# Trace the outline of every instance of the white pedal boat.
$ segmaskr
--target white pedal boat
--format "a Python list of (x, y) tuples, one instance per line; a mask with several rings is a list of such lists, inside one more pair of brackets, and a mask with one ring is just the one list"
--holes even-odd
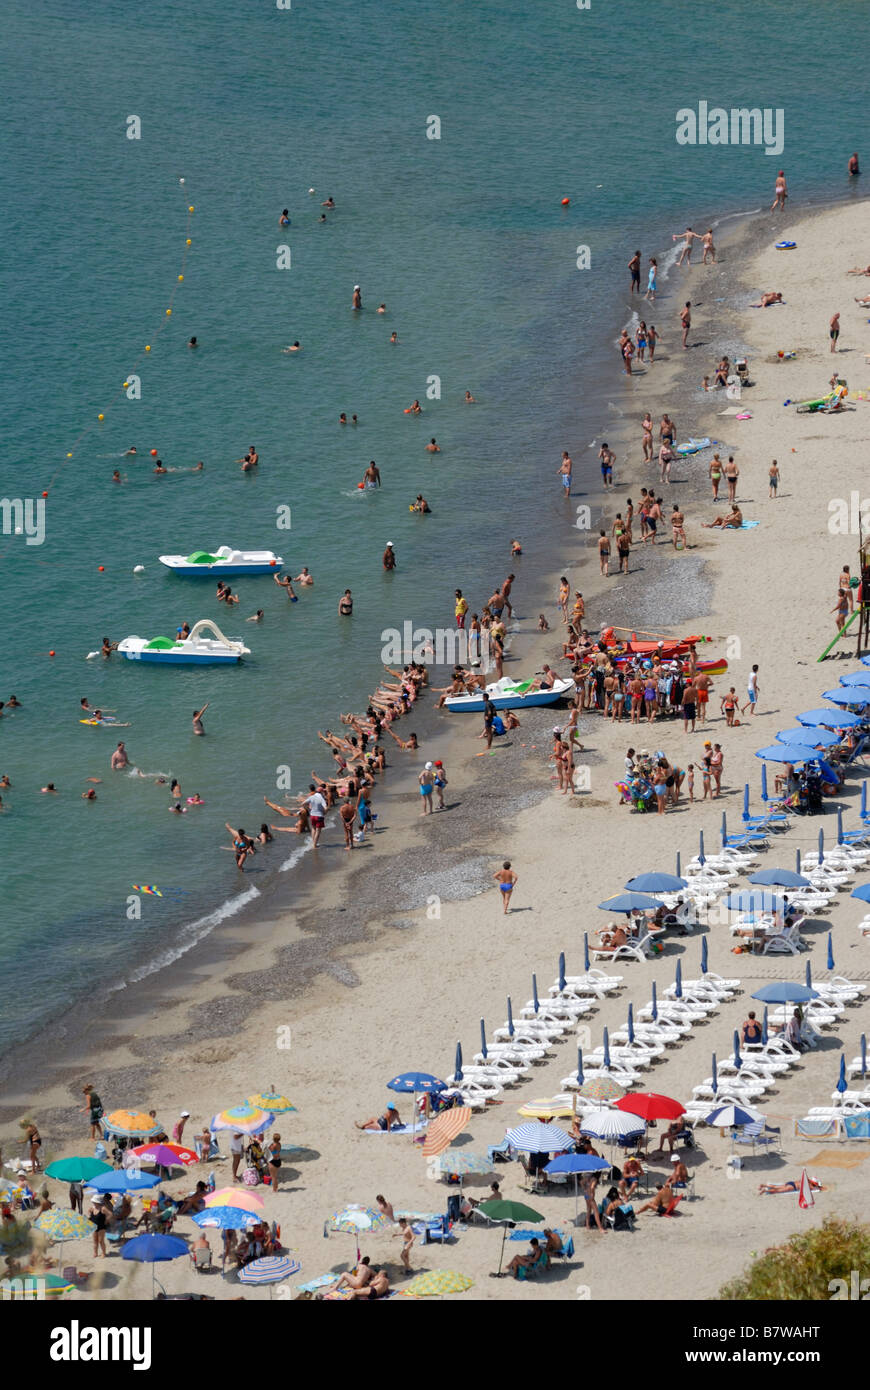
[(162, 555), (158, 557), (161, 563), (173, 572), (185, 577), (214, 577), (240, 575), (261, 575), (279, 572), (283, 566), (283, 559), (270, 551), (240, 550), (222, 546), (214, 553), (198, 550), (188, 555)]
[[(131, 635), (118, 644), (118, 652), (128, 660), (154, 663), (178, 665), (195, 664), (226, 664), (237, 663), (245, 656), (250, 655), (249, 649), (240, 641), (226, 638), (214, 622), (209, 619), (202, 619), (195, 624), (187, 638), (182, 640), (159, 637), (150, 640)], [(206, 632), (213, 633), (211, 637), (202, 636)]]
[[(496, 709), (518, 709), (528, 707), (552, 705), (575, 691), (575, 682), (570, 679), (558, 679), (552, 688), (530, 690), (532, 680), (520, 681), (506, 677), (486, 687), (486, 693)], [(482, 712), (484, 707), (484, 694), (477, 690), (472, 694), (447, 698), (445, 702), (445, 707), (454, 712)]]

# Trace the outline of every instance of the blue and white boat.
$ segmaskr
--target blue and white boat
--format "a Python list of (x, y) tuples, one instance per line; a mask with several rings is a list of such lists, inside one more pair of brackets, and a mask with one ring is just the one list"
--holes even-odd
[(279, 573), (285, 561), (271, 551), (241, 550), (222, 545), (215, 553), (196, 550), (188, 555), (162, 555), (158, 557), (161, 563), (174, 573), (186, 577), (224, 577), (244, 575), (262, 575)]
[[(214, 622), (209, 619), (202, 619), (195, 624), (187, 638), (181, 639), (158, 637), (149, 640), (136, 636), (130, 636), (119, 642), (117, 651), (128, 660), (159, 664), (181, 665), (198, 664), (206, 665), (238, 663), (245, 656), (250, 655), (249, 649), (240, 641), (226, 638)], [(206, 632), (213, 633), (211, 637), (202, 636)]]
[[(570, 679), (557, 679), (551, 688), (532, 689), (533, 680), (520, 682), (506, 677), (486, 687), (486, 694), (496, 709), (519, 709), (528, 707), (552, 705), (575, 691), (575, 682)], [(485, 695), (477, 690), (472, 694), (446, 698), (445, 707), (454, 712), (483, 712)]]

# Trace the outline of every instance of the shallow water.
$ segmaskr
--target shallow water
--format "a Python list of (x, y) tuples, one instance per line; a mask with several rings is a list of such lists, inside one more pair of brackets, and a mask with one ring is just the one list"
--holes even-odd
[[(240, 881), (223, 824), (258, 826), (287, 766), (296, 790), (330, 766), (314, 734), (362, 701), (377, 680), (384, 629), (452, 624), (453, 588), (462, 587), (478, 607), (508, 571), (510, 537), (522, 536), (527, 570), (551, 569), (573, 534), (556, 475), (561, 448), (572, 450), (578, 496), (595, 458), (589, 443), (620, 418), (607, 390), (617, 370), (614, 332), (628, 316), (627, 257), (668, 245), (671, 231), (768, 204), (778, 161), (757, 148), (678, 147), (674, 111), (702, 99), (785, 109), (787, 173), (795, 204), (839, 190), (862, 113), (863, 59), (843, 42), (837, 55), (839, 148), (814, 98), (833, 55), (819, 40), (819, 7), (743, 1), (707, 18), (683, 5), (556, 5), (352, 3), (223, 14), (162, 3), (129, 12), (96, 0), (83, 16), (58, 5), (10, 8), (5, 33), (9, 84), (4, 174), (9, 297), (1, 376), (7, 387), (3, 496), (36, 498), (49, 487), (44, 545), (0, 535), (5, 621), (0, 699), (14, 691), (24, 709), (0, 720), (0, 760), (14, 787), (4, 798), (0, 947), (6, 971), (0, 1043), (25, 1033), (95, 981), (169, 959), (302, 851), (282, 836)], [(203, 585), (164, 575), (157, 554), (227, 544), (278, 549), (295, 573), (307, 563), (317, 583), (292, 606), (269, 580), (240, 580), (241, 607), (228, 612)], [(249, 643), (253, 657), (240, 669), (178, 671), (85, 659), (104, 636), (157, 635), (206, 615)], [(138, 768), (179, 776), (184, 798), (198, 790), (206, 805), (170, 819), (166, 786), (109, 770), (109, 754), (122, 735)], [(81, 695), (130, 722), (123, 734), (78, 723)], [(675, 338), (676, 302), (662, 274), (654, 320)], [(141, 918), (127, 916), (132, 883), (183, 889), (179, 896), (142, 897)], [(376, 496), (356, 491), (368, 459), (377, 459), (385, 485)], [(205, 472), (152, 476), (150, 448), (173, 468), (205, 460)], [(254, 441), (262, 458), (257, 476), (243, 476), (234, 460)], [(337, 619), (337, 597), (347, 585), (355, 591), (353, 620)], [(191, 711), (208, 699), (205, 739), (191, 736)], [(394, 541), (400, 568), (386, 576), (379, 561), (386, 540)], [(130, 402), (119, 388), (132, 371), (142, 378), (142, 399)], [(86, 776), (103, 777), (95, 806), (80, 802)], [(432, 503), (430, 518), (407, 512), (418, 490)], [(332, 194), (339, 209), (319, 226), (320, 200)], [(142, 139), (126, 139), (127, 114), (141, 116)], [(441, 115), (441, 140), (425, 139), (429, 114)], [(576, 269), (576, 247), (591, 246), (592, 269)], [(276, 270), (276, 249), (289, 244), (293, 268)], [(363, 285), (364, 313), (350, 311), (353, 284)], [(337, 426), (339, 411), (359, 414), (358, 428)], [(291, 530), (277, 529), (278, 508), (290, 507)], [(426, 408), (420, 419), (402, 412), (418, 396)], [(426, 398), (430, 377), (440, 377), (441, 399)], [(518, 612), (529, 619), (518, 569)], [(263, 626), (243, 621), (263, 606)], [(301, 355), (279, 350), (298, 337)], [(434, 433), (443, 452), (422, 448)], [(61, 795), (39, 795), (49, 779)]]

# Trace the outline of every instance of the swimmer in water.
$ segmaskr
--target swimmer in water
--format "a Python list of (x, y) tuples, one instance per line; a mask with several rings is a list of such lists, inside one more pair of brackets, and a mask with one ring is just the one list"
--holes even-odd
[(131, 446), (124, 454), (123, 456), (134, 456), (138, 453), (135, 446)]
[(352, 308), (355, 312), (362, 309), (361, 289), (359, 285), (355, 285), (353, 290), (352, 301)]
[(381, 487), (381, 477), (380, 472), (373, 459), (369, 465), (364, 474), (363, 482), (367, 488)]
[(412, 404), (412, 406), (408, 409), (406, 413), (411, 413), (418, 415), (423, 412), (419, 402), (420, 401), (415, 399)]
[(53, 782), (50, 782), (40, 789), (41, 793), (57, 794), (58, 789), (56, 787)]
[(297, 352), (302, 350), (300, 340), (295, 340), (293, 344), (286, 347), (282, 350), (285, 353)]
[(859, 160), (858, 153), (854, 152), (850, 157), (847, 168), (850, 177), (855, 177), (860, 175)]
[(310, 574), (307, 567), (303, 566), (301, 573), (295, 577), (295, 581), (301, 585), (310, 586), (314, 584), (313, 578)]
[(352, 414), (350, 422), (352, 426), (358, 426), (358, 419), (356, 414)]
[(162, 461), (158, 458), (153, 472), (156, 474), (166, 474), (169, 470), (163, 465)]
[(241, 602), (239, 596), (234, 595), (231, 588), (227, 586), (221, 596), (221, 600), (229, 605), (237, 605)]
[(189, 349), (196, 349), (198, 346), (197, 336), (192, 336), (188, 341), (187, 345)]
[(81, 799), (85, 799), (91, 801), (95, 801), (97, 798), (96, 791), (92, 788), (90, 788), (81, 794)]
[(9, 697), (6, 703), (7, 709), (16, 708), (22, 708), (21, 704), (14, 695)]
[(292, 600), (297, 597), (294, 592), (291, 579), (288, 575), (276, 575), (273, 576), (274, 581), (279, 587), (283, 587), (287, 593), (288, 599)]
[(432, 437), (429, 444), (425, 446), (426, 451), (433, 453), (441, 451), (440, 448), (437, 444), (435, 437)]
[(101, 645), (101, 655), (105, 658), (110, 658), (112, 651), (117, 650), (118, 642), (113, 642), (107, 637), (103, 637)]
[(114, 470), (112, 477), (112, 481), (119, 483), (123, 481), (119, 470)]
[(384, 571), (392, 571), (396, 569), (397, 563), (395, 554), (392, 543), (387, 543), (382, 558), (382, 563)]
[(282, 212), (279, 218), (279, 226), (285, 226), (290, 225), (289, 209), (285, 208)]
[(258, 609), (255, 614), (247, 618), (246, 621), (251, 622), (261, 622), (264, 618), (264, 609)]
[(339, 424), (343, 426), (347, 424), (347, 418), (346, 414), (342, 412), (339, 417)]
[(518, 556), (523, 554), (521, 542), (517, 539), (512, 539), (511, 544), (511, 552), (512, 556)]
[(175, 798), (180, 798), (181, 794), (181, 790), (180, 785), (176, 778), (171, 777), (170, 782), (170, 795)]
[(6, 789), (11, 787), (11, 782), (7, 774), (3, 774), (0, 778), (0, 788)]
[(394, 331), (391, 335), (389, 341), (392, 344), (398, 344), (398, 337), (397, 332)]
[(186, 814), (186, 808), (182, 806), (180, 802), (176, 802), (174, 805), (167, 808), (172, 814)]
[(318, 224), (327, 224), (327, 218), (325, 214), (321, 213), (318, 219)]
[(330, 195), (325, 201), (321, 203), (321, 206), (329, 209), (334, 210), (336, 206), (332, 197)]
[(208, 707), (209, 701), (198, 710), (193, 710), (192, 724), (194, 735), (203, 736), (205, 732), (202, 720), (202, 716)]
[(421, 494), (418, 494), (414, 503), (410, 505), (410, 510), (422, 513), (429, 513), (431, 510), (428, 503)]
[(386, 307), (385, 303), (381, 303), (378, 307), (376, 312), (379, 314), (386, 314)]
[(200, 805), (205, 804), (204, 799), (200, 797), (199, 793), (195, 792), (192, 796), (188, 798), (188, 804), (195, 805)]
[(346, 589), (343, 594), (338, 603), (338, 614), (344, 616), (351, 616), (353, 609), (352, 593), (350, 589)]
[(469, 390), (466, 390), (464, 399), (466, 403), (475, 403), (475, 399)]

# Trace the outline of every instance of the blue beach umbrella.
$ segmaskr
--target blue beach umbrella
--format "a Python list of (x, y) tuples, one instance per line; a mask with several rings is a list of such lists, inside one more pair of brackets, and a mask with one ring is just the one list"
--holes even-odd
[(763, 1118), (759, 1113), (738, 1105), (729, 1104), (715, 1109), (705, 1118), (705, 1123), (711, 1127), (728, 1128), (739, 1128), (748, 1124), (754, 1123)]
[(683, 997), (682, 984), (682, 979), (681, 960), (678, 959), (676, 964), (675, 977), (675, 996), (678, 1000)]
[(762, 762), (761, 775), (761, 794), (762, 800), (766, 803), (768, 800), (767, 773), (766, 768), (766, 764)]
[(583, 1058), (582, 1048), (578, 1046), (577, 1053), (577, 1072), (576, 1072), (578, 1087), (582, 1086), (584, 1083)]
[(158, 1262), (167, 1262), (189, 1254), (186, 1241), (171, 1235), (143, 1234), (126, 1242), (121, 1251), (123, 1260), (152, 1263), (152, 1299), (154, 1295), (155, 1282), (153, 1265)]
[(792, 1003), (799, 1004), (820, 997), (814, 989), (798, 983), (782, 982), (775, 982), (764, 986), (751, 997), (767, 1004), (785, 1004)]
[(578, 1206), (579, 1174), (584, 1173), (609, 1171), (611, 1166), (609, 1161), (589, 1154), (575, 1153), (562, 1153), (548, 1163), (544, 1170), (546, 1174), (573, 1174), (575, 1191), (575, 1227), (578, 1223)]
[(800, 875), (801, 873), (801, 853), (799, 847), (795, 853), (795, 865), (796, 873)]
[(701, 954), (700, 969), (702, 975), (706, 975), (708, 968), (708, 951), (707, 938), (703, 937), (701, 944)]
[(436, 1092), (446, 1089), (446, 1083), (430, 1074), (412, 1071), (400, 1074), (387, 1083), (387, 1088), (397, 1092), (419, 1094)]
[(866, 669), (860, 671), (848, 673), (839, 677), (839, 685), (845, 687), (857, 685), (870, 685), (870, 675)]
[(798, 888), (811, 886), (811, 881), (798, 872), (787, 869), (770, 868), (760, 871), (750, 876), (748, 881), (752, 884), (757, 885), (778, 886), (786, 888)]
[(862, 819), (866, 818), (867, 814), (867, 781), (866, 779), (862, 782), (861, 791), (860, 814)]
[(135, 1170), (122, 1170), (102, 1174), (86, 1182), (86, 1188), (102, 1193), (124, 1193), (153, 1188), (165, 1180), (159, 1174), (145, 1173)]
[(841, 687), (823, 692), (823, 698), (838, 706), (854, 706), (863, 709), (870, 701), (870, 685), (861, 686)]
[(832, 711), (825, 709), (815, 709), (797, 715), (797, 719), (800, 724), (807, 726), (820, 726), (832, 729), (844, 729), (853, 728), (864, 722), (860, 715), (844, 711)]
[(589, 945), (588, 940), (588, 933), (584, 932), (583, 942), (584, 940), (584, 971), (588, 974), (590, 967)]
[(780, 731), (775, 736), (776, 740), (784, 744), (792, 745), (796, 744), (812, 748), (824, 748), (833, 747), (841, 741), (833, 731), (820, 727), (799, 727)]
[(833, 972), (835, 966), (832, 943), (832, 932), (829, 931), (827, 938), (827, 959), (826, 963), (828, 971)]
[(223, 1230), (229, 1229), (238, 1230), (246, 1229), (251, 1225), (256, 1224), (262, 1219), (261, 1215), (236, 1207), (228, 1206), (209, 1208), (192, 1216), (194, 1223), (203, 1228), (208, 1227), (217, 1228)]
[(640, 892), (624, 892), (615, 895), (598, 904), (599, 909), (612, 912), (623, 913), (629, 913), (636, 910), (657, 910), (661, 905), (655, 898)]
[(742, 1066), (742, 1060), (739, 1049), (739, 1038), (738, 1031), (735, 1029), (733, 1033), (733, 1047), (734, 1051), (733, 1056), (734, 1064), (739, 1070)]
[(628, 1005), (627, 1024), (627, 1033), (629, 1043), (634, 1043), (635, 1039), (633, 1015), (633, 1005), (630, 1001)]
[(562, 951), (559, 956), (558, 972), (558, 983), (560, 992), (564, 992), (566, 986), (565, 965), (565, 955)]
[(870, 882), (856, 887), (850, 894), (850, 897), (866, 902), (870, 902)]
[(533, 1006), (536, 1014), (539, 1012), (540, 1008), (536, 975), (534, 972), (532, 976), (533, 992)]
[(604, 1060), (603, 1064), (605, 1069), (609, 1070), (611, 1066), (611, 1061), (609, 1047), (609, 1035), (608, 1028), (605, 1026), (603, 1033), (603, 1056)]
[(824, 830), (820, 828), (818, 835), (818, 862), (820, 866), (824, 861)]
[(782, 897), (769, 889), (759, 888), (747, 888), (733, 891), (727, 895), (722, 904), (727, 910), (740, 913), (773, 912), (783, 912), (787, 909), (787, 905)]
[(804, 745), (798, 744), (782, 744), (776, 743), (756, 751), (755, 756), (760, 759), (773, 762), (795, 764), (806, 762), (811, 757), (811, 750)]
[(842, 1095), (848, 1088), (848, 1083), (846, 1077), (845, 1053), (841, 1053), (840, 1060), (839, 1074), (836, 1086), (837, 1091)]
[(629, 880), (625, 885), (626, 889), (634, 892), (654, 894), (675, 892), (687, 886), (687, 882), (684, 878), (663, 872), (652, 871), (637, 876)]
[(652, 1021), (654, 1022), (658, 1020), (657, 997), (657, 990), (656, 981), (653, 979), (652, 986), (651, 1011)]
[[(462, 1063), (462, 1050), (461, 1043), (457, 1041), (455, 1059), (454, 1078), (457, 1082), (461, 1082), (463, 1078)], [(485, 1041), (485, 1033), (484, 1038)]]

